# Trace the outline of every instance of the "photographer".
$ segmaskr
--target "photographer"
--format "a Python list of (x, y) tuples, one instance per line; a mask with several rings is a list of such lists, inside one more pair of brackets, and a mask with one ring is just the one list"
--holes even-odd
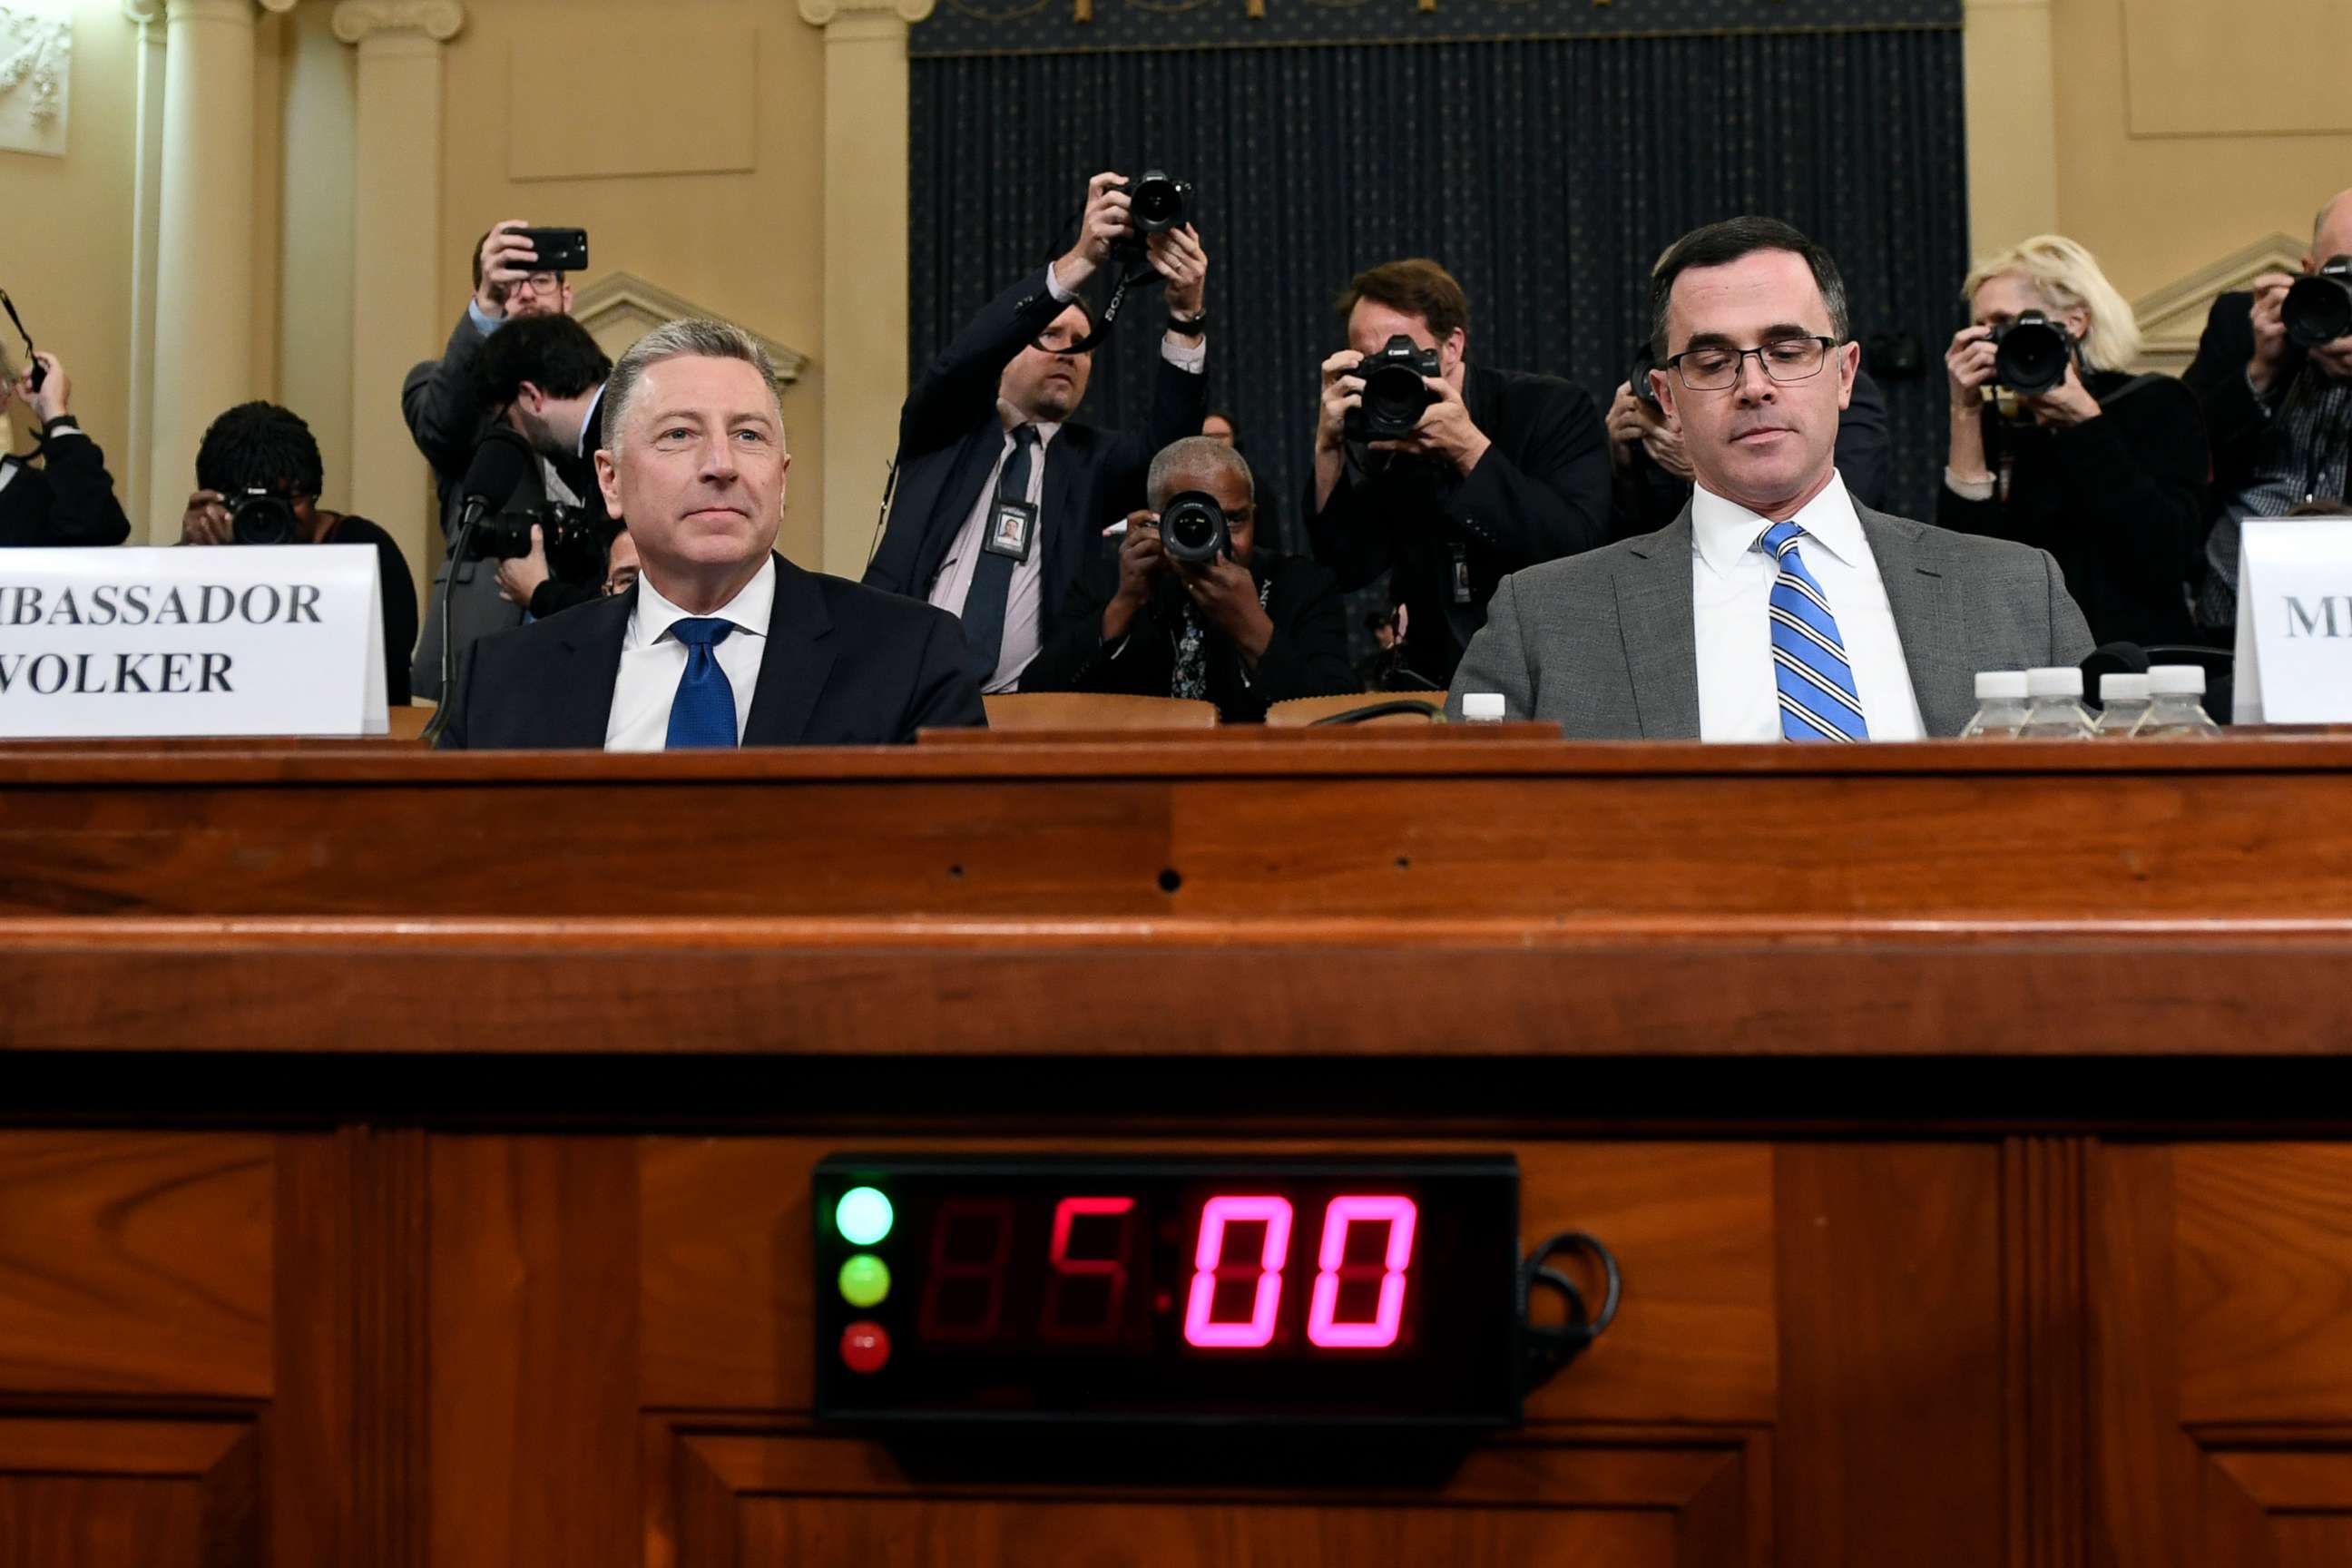
[[(1171, 443), (1150, 464), (1147, 493), (1152, 509), (1130, 515), (1113, 575), (1109, 563), (1098, 563), (1072, 591), (1066, 632), (1034, 663), (1023, 689), (1108, 691), (1209, 700), (1225, 722), (1262, 722), (1270, 703), (1293, 698), (1352, 691), (1358, 686), (1348, 660), (1344, 603), (1331, 573), (1308, 560), (1255, 552), (1253, 480), (1247, 463), (1231, 445), (1202, 436)], [(1163, 514), (1184, 505), (1201, 536), (1213, 542), (1214, 521), (1198, 503), (1205, 498), (1221, 516), (1226, 541), (1205, 559), (1176, 558), (1160, 526)]]
[(18, 371), (4, 352), (0, 352), (0, 416), (20, 399), (38, 426), (37, 467), (14, 454), (0, 457), (0, 547), (90, 546), (120, 545), (129, 537), (130, 528), (96, 442), (81, 430), (69, 411), (70, 380), (57, 356), (41, 352), (33, 357), (45, 372), (39, 390), (34, 389), (32, 370)]
[(2197, 398), (2177, 380), (2126, 372), (2141, 342), (2134, 314), (2083, 247), (2060, 236), (2039, 236), (1977, 266), (1963, 286), (1974, 323), (1956, 333), (1946, 358), (1951, 397), (1949, 458), (1935, 519), (1942, 527), (2044, 548), (2055, 560), (2096, 641), (2157, 645), (2196, 641), (2186, 589), (2205, 530), (2207, 447)]
[[(1391, 597), (1409, 607), (1415, 630), (1405, 657), (1433, 684), (1445, 686), (1503, 574), (1607, 542), (1610, 524), (1610, 477), (1602, 424), (1588, 395), (1564, 380), (1467, 363), (1468, 302), (1459, 284), (1436, 261), (1417, 258), (1390, 262), (1358, 274), (1337, 301), (1349, 346), (1324, 361), (1308, 526), (1316, 557), (1335, 570), (1344, 589), (1359, 589), (1392, 567)], [(1402, 336), (1410, 345), (1394, 405), (1366, 411), (1366, 356), (1383, 357)], [(1409, 396), (1411, 374), (1419, 373), (1422, 393)], [(1391, 436), (1391, 418), (1410, 425)]]
[[(476, 363), (483, 347), (508, 321), (570, 312), (573, 293), (564, 274), (541, 269), (523, 219), (501, 221), (478, 241), (472, 258), (473, 293), (439, 360), (419, 363), (404, 377), (401, 407), (414, 440), (433, 468), (439, 489), (445, 547), (454, 542), (461, 506), (460, 485), (482, 436), (494, 421), (478, 398), (474, 378)], [(440, 581), (456, 571), (451, 613), (458, 624), (457, 646), (520, 623), (524, 611), (501, 598), (494, 569), (479, 562), (453, 563), (445, 559), (435, 582), (425, 637), (416, 649), (413, 670), (416, 693), (437, 698), (441, 669)]]
[(2303, 279), (2271, 272), (2255, 279), (2253, 291), (2225, 293), (2215, 300), (2194, 361), (2183, 378), (2202, 403), (2213, 458), (2212, 502), (2218, 519), (2205, 542), (2198, 597), (2198, 621), (2223, 639), (2235, 624), (2241, 519), (2283, 517), (2300, 502), (2347, 493), (2352, 478), (2352, 332), (2326, 338), (2327, 310), (2290, 310), (2289, 295), (2342, 310), (2352, 279), (2335, 290), (2322, 269), (2352, 255), (2352, 190), (2338, 194), (2316, 215), (2311, 252), (2303, 258)]
[[(1127, 181), (1108, 172), (1091, 180), (1076, 247), (984, 306), (921, 375), (903, 405), (890, 516), (863, 582), (947, 609), (963, 622), (975, 675), (986, 693), (1015, 689), (1033, 658), (1065, 629), (1064, 613), (1090, 558), (1102, 554), (1100, 529), (1139, 501), (1151, 453), (1201, 429), (1206, 409), (1206, 254), (1190, 224), (1139, 235)], [(1076, 292), (1103, 269), (1128, 268), (1139, 244), (1144, 259), (1166, 282), (1166, 321), (1150, 424), (1142, 434), (1096, 429), (1073, 419), (1090, 379), (1095, 318)]]
[[(567, 316), (540, 316), (514, 321), (484, 344), (477, 363), (476, 382), (482, 405), (526, 438), (566, 493), (548, 497), (572, 519), (558, 543), (555, 569), (551, 568), (546, 529), (539, 523), (530, 528), (530, 549), (525, 555), (499, 561), (497, 577), (501, 596), (538, 619), (603, 596), (606, 553), (614, 531), (594, 474), (593, 455), (602, 444), (602, 400), (612, 363), (583, 325)], [(528, 496), (509, 501), (508, 510), (527, 510)]]
[[(278, 534), (267, 542), (309, 544), (370, 544), (377, 550), (388, 702), (398, 707), (411, 702), (407, 652), (417, 635), (417, 602), (408, 566), (393, 537), (372, 521), (322, 510), (316, 505), (323, 489), (323, 463), (308, 425), (289, 409), (256, 401), (231, 408), (214, 421), (202, 438), (196, 459), (197, 489), (189, 497), (178, 542), (184, 545), (224, 545), (247, 542), (256, 531)], [(290, 511), (290, 538), (283, 536)]]

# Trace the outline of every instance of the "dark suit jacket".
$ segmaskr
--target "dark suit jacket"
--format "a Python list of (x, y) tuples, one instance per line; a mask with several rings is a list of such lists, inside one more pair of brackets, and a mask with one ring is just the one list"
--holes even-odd
[[(910, 742), (920, 727), (985, 726), (980, 693), (966, 671), (968, 651), (958, 623), (940, 611), (802, 569), (778, 556), (772, 619), (741, 743), (752, 746)], [(637, 595), (631, 592), (478, 641), (466, 654), (439, 744), (442, 749), (603, 749), (624, 642)]]
[[(884, 534), (862, 580), (868, 585), (916, 599), (927, 597), (955, 535), (972, 510), (1002, 448), (1003, 431), (997, 407), (998, 386), (1005, 366), (1067, 307), (1051, 297), (1043, 268), (1021, 280), (977, 313), (925, 372), (903, 405), (893, 500)], [(1143, 434), (1102, 430), (1074, 421), (1063, 425), (1045, 452), (1039, 546), (1043, 554), (1041, 646), (1051, 644), (1063, 628), (1072, 589), (1089, 560), (1109, 554), (1099, 531), (1143, 504), (1145, 475), (1151, 458), (1164, 445), (1199, 432), (1207, 410), (1207, 379), (1163, 362), (1158, 367), (1151, 422)]]
[[(1836, 467), (1849, 495), (1860, 506), (1877, 508), (1888, 502), (1894, 466), (1890, 416), (1884, 392), (1865, 370), (1857, 373), (1848, 405), (1841, 414), (1835, 448)], [(1693, 484), (1658, 467), (1638, 445), (1633, 447), (1628, 471), (1618, 478), (1612, 538), (1629, 538), (1655, 531), (1670, 522), (1691, 500)]]
[(2267, 398), (2256, 396), (2244, 374), (2254, 351), (2251, 292), (2229, 292), (2215, 298), (2194, 359), (2182, 378), (2202, 405), (2211, 458), (2210, 510), (2215, 516), (2252, 483), (2253, 471), (2287, 437), (2272, 416), (2280, 396), (2304, 370), (2308, 355), (2290, 341), (2283, 365)]
[[(1559, 721), (1570, 739), (1699, 739), (1701, 731), (1693, 575), (1694, 531), (1688, 509), (1664, 530), (1572, 559), (1549, 563), (1507, 579), (1493, 600), (1487, 623), (1465, 655), (1448, 696), (1447, 714), (1458, 720), (1466, 692), (1502, 693), (1507, 719)], [(1955, 737), (1974, 713), (1973, 678), (1978, 671), (2076, 665), (2094, 649), (2090, 634), (2049, 554), (2013, 543), (1959, 534), (1858, 507), (1857, 515), (1880, 572), (1927, 737)]]
[(2, 460), (17, 472), (0, 492), (0, 546), (61, 547), (121, 544), (130, 535), (130, 524), (115, 493), (99, 446), (85, 435), (58, 431), (45, 440), (39, 450), (41, 466), (36, 468), (11, 456)]
[[(525, 612), (499, 595), (495, 562), (469, 561), (452, 564), (445, 551), (454, 543), (462, 501), (460, 486), (474, 452), (491, 421), (475, 394), (473, 368), (487, 337), (474, 322), (470, 310), (461, 313), (439, 361), (420, 362), (404, 377), (401, 406), (413, 438), (432, 468), (438, 487), (445, 554), (426, 599), (423, 635), (415, 648), (410, 683), (416, 695), (437, 700), (441, 683), (443, 584), (455, 576), (449, 591), (450, 615), (458, 627), (455, 641), (461, 655), (477, 638), (521, 624)], [(534, 486), (530, 505), (541, 499)]]
[[(1467, 477), (1417, 461), (1381, 477), (1363, 472), (1352, 448), (1347, 471), (1320, 513), (1314, 512), (1311, 482), (1307, 496), (1314, 555), (1336, 572), (1342, 588), (1353, 592), (1392, 567), (1391, 597), (1410, 608), (1406, 661), (1435, 683), (1444, 685), (1484, 618), (1486, 603), (1505, 574), (1596, 547), (1609, 538), (1612, 496), (1604, 426), (1589, 395), (1562, 379), (1470, 364), (1465, 369), (1462, 396), (1472, 419), (1493, 446)], [(1465, 549), (1470, 577), (1470, 604), (1454, 604), (1453, 546)]]
[[(1260, 554), (1253, 561), (1253, 578), (1266, 589), (1265, 609), (1275, 629), (1255, 673), (1245, 673), (1239, 653), (1213, 628), (1205, 637), (1209, 694), (1225, 722), (1262, 722), (1270, 703), (1291, 699), (1354, 691), (1359, 688), (1348, 657), (1344, 599), (1332, 574), (1319, 564), (1298, 557)], [(1100, 636), (1101, 617), (1117, 588), (1116, 564), (1088, 571), (1066, 608), (1066, 631), (1042, 653), (1022, 682), (1024, 690), (1085, 690), (1169, 696), (1175, 667), (1175, 638), (1181, 626), (1182, 590), (1173, 582), (1162, 582), (1150, 605), (1139, 616), (1116, 657)]]

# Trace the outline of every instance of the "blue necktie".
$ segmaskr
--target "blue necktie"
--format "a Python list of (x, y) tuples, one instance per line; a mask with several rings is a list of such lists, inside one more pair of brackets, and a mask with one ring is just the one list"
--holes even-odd
[(1768, 528), (1761, 541), (1778, 560), (1778, 575), (1769, 596), (1770, 636), (1783, 738), (1793, 742), (1855, 742), (1868, 739), (1867, 726), (1842, 637), (1823, 591), (1803, 563), (1797, 548), (1803, 531), (1790, 521)]
[(715, 646), (735, 629), (730, 622), (718, 618), (688, 618), (674, 622), (669, 633), (688, 649), (688, 662), (673, 698), (666, 740), (666, 749), (734, 747), (738, 742), (735, 699), (730, 681), (715, 657)]

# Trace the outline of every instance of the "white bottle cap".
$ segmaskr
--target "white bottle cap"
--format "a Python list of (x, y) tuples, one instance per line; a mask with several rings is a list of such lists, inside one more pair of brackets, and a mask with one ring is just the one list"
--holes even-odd
[(1462, 705), (1464, 719), (1472, 721), (1497, 721), (1505, 719), (1505, 700), (1502, 694), (1492, 692), (1468, 692), (1464, 695)]
[(2028, 692), (2032, 699), (2069, 697), (2080, 699), (2084, 693), (2083, 673), (2077, 667), (2032, 668), (2027, 672)]
[(2191, 665), (2163, 665), (2151, 667), (2147, 673), (2148, 688), (2151, 695), (2187, 695), (2202, 696), (2206, 689), (2206, 673), (2202, 667)]
[(2133, 672), (2105, 673), (2101, 679), (2100, 694), (2104, 704), (2120, 700), (2146, 700), (2149, 694), (2150, 686), (2147, 675)]
[(1975, 678), (1975, 696), (1979, 702), (1999, 700), (2023, 700), (2029, 695), (2027, 678), (2022, 671), (1990, 671), (1978, 673)]

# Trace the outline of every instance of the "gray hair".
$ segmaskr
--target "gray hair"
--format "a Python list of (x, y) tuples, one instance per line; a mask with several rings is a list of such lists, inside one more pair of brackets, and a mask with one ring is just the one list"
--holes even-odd
[(781, 442), (783, 421), (778, 376), (770, 355), (754, 336), (731, 323), (708, 319), (679, 319), (646, 333), (618, 359), (606, 384), (602, 405), (607, 448), (618, 452), (631, 406), (646, 372), (656, 363), (684, 357), (736, 360), (756, 367), (774, 403)]
[(1254, 477), (1245, 459), (1231, 445), (1208, 437), (1196, 436), (1181, 438), (1160, 450), (1150, 465), (1147, 486), (1150, 503), (1155, 510), (1164, 508), (1179, 490), (1175, 488), (1180, 479), (1220, 471), (1238, 478), (1246, 493), (1255, 500)]

